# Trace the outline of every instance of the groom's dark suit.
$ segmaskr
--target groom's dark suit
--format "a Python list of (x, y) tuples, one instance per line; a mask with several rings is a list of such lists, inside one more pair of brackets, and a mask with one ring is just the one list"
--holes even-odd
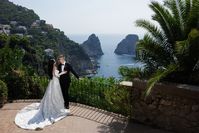
[[(70, 73), (71, 72), (72, 72), (74, 76), (78, 79), (79, 79), (79, 78), (78, 74), (74, 71), (72, 67), (69, 63), (65, 63), (65, 64), (64, 69), (64, 71), (67, 71), (67, 73), (60, 76), (60, 84), (62, 91), (65, 103), (65, 107), (68, 108), (69, 108), (69, 97), (68, 92), (70, 85), (71, 80)], [(60, 64), (59, 66), (58, 64), (58, 68), (59, 72), (62, 72), (62, 65), (64, 65), (64, 64)]]

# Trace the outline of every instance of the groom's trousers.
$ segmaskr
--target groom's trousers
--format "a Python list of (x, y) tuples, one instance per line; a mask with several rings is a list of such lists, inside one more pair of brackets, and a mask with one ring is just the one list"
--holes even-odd
[(60, 81), (60, 84), (63, 96), (65, 104), (64, 102), (64, 104), (66, 108), (69, 108), (69, 95), (68, 93), (70, 85), (69, 81), (68, 83), (65, 81)]

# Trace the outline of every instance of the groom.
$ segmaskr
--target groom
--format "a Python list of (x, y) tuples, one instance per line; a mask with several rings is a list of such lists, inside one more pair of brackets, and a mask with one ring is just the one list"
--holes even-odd
[(67, 71), (67, 73), (60, 76), (60, 84), (64, 100), (65, 103), (64, 104), (66, 109), (69, 109), (69, 97), (68, 92), (70, 85), (71, 80), (70, 76), (70, 72), (72, 72), (74, 76), (78, 79), (79, 79), (79, 77), (77, 73), (73, 70), (72, 66), (68, 63), (66, 63), (64, 55), (59, 55), (58, 60), (60, 64), (58, 66), (59, 73), (64, 72), (62, 71)]

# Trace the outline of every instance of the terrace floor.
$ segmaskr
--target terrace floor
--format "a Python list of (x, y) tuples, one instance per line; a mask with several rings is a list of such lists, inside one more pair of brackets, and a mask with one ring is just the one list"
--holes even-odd
[(70, 109), (72, 114), (50, 126), (45, 127), (43, 130), (35, 131), (21, 129), (14, 124), (14, 119), (17, 112), (22, 108), (34, 101), (25, 102), (20, 100), (12, 103), (8, 103), (4, 105), (4, 107), (0, 109), (0, 133), (54, 133), (170, 133), (165, 131), (164, 131), (139, 124), (130, 122), (128, 122), (127, 118), (124, 117), (120, 115), (109, 112), (99, 109), (84, 105), (81, 104), (71, 103)]

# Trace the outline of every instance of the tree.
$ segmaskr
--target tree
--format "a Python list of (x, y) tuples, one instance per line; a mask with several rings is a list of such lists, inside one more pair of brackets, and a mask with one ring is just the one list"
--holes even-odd
[[(195, 84), (199, 84), (199, 40), (199, 0), (165, 0), (163, 5), (153, 0), (149, 6), (153, 10), (154, 14), (151, 19), (155, 21), (160, 25), (155, 25), (149, 21), (141, 19), (136, 21), (136, 25), (143, 28), (147, 30), (147, 32), (142, 40), (139, 41), (137, 47), (138, 54), (138, 58), (141, 62), (145, 63), (145, 70), (149, 73), (151, 77), (148, 81), (148, 85), (147, 89), (146, 94), (149, 94), (151, 90), (155, 83), (162, 79), (169, 81), (175, 82), (179, 82)], [(192, 74), (197, 75), (193, 78)]]
[(2, 34), (0, 34), (0, 43), (2, 44), (0, 50), (0, 65), (1, 63), (0, 70), (0, 75), (4, 77), (8, 75), (11, 72), (16, 72), (22, 69), (23, 67), (23, 61), (25, 53), (27, 54), (29, 52), (25, 51), (29, 48), (29, 43), (27, 39), (28, 38), (21, 37), (14, 35), (9, 36)]
[(0, 68), (0, 72), (1, 76), (7, 76), (9, 72), (15, 71), (19, 70), (22, 66), (22, 61), (24, 54), (24, 53), (21, 49), (15, 48), (17, 49), (12, 49), (8, 47), (10, 46), (6, 45), (4, 48), (0, 49), (0, 64), (1, 64)]
[(4, 34), (0, 34), (0, 48), (1, 48), (6, 45), (8, 40), (8, 36)]

